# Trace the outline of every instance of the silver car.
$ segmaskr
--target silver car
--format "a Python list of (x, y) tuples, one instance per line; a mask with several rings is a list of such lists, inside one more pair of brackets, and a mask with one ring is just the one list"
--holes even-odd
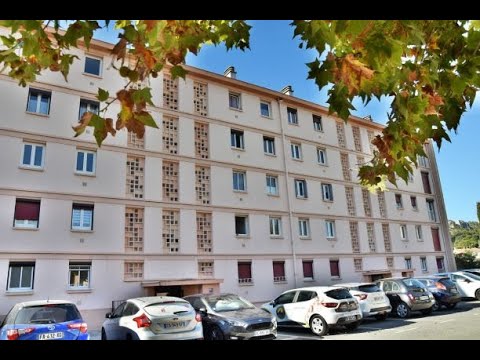
[(187, 301), (177, 297), (158, 296), (154, 297), (143, 297), (131, 299), (124, 302), (117, 307), (114, 312), (106, 314), (106, 319), (103, 324), (101, 332), (101, 336), (102, 340), (178, 340), (203, 339), (203, 330), (201, 318)]

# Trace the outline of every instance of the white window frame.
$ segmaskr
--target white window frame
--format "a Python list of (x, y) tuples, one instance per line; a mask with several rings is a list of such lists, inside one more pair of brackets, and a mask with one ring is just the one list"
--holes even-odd
[[(295, 187), (295, 193), (297, 198), (306, 199), (308, 198), (307, 185), (307, 183), (305, 179), (294, 179)], [(300, 185), (301, 183), (301, 187)]]
[(418, 241), (423, 241), (423, 236), (422, 227), (421, 225), (417, 225), (415, 226), (416, 232), (416, 237)]
[[(249, 236), (249, 216), (247, 215), (235, 215), (234, 218), (234, 227), (235, 235), (239, 237), (245, 237)], [(237, 216), (239, 218), (243, 218), (245, 222), (245, 228), (246, 232), (243, 234), (236, 233), (236, 220)]]
[[(87, 150), (77, 149), (76, 153), (75, 168), (75, 173), (80, 174), (90, 175), (94, 175), (96, 171), (96, 152)], [(88, 171), (87, 168), (87, 160), (88, 154), (92, 154), (93, 156), (92, 171)], [(78, 164), (78, 153), (79, 153), (82, 152), (84, 153), (82, 168), (82, 170), (77, 170)]]
[(329, 220), (325, 220), (326, 238), (329, 239), (334, 239), (336, 236), (335, 221)]
[(429, 167), (428, 160), (428, 158), (424, 156), (418, 155), (418, 162), (420, 166), (427, 168)]
[[(33, 290), (33, 285), (35, 269), (35, 263), (33, 263), (29, 265), (24, 264), (20, 265), (21, 264), (10, 263), (9, 266), (8, 280), (7, 291), (12, 292), (16, 292), (29, 291)], [(26, 266), (34, 268), (33, 269), (31, 275), (30, 282), (30, 286), (28, 287), (20, 287), (12, 288), (11, 286), (11, 282), (12, 278), (11, 276), (12, 268), (15, 267), (19, 267), (21, 268), (20, 275), (20, 281), (19, 285), (21, 286), (24, 267), (28, 267)]]
[(310, 236), (310, 228), (309, 219), (307, 218), (299, 218), (298, 221), (299, 237), (302, 238), (309, 238)]
[(400, 224), (400, 230), (401, 240), (408, 240), (408, 232), (407, 225), (405, 224)]
[[(245, 149), (244, 132), (245, 131), (235, 129), (231, 129), (230, 134), (230, 143), (232, 148), (237, 149)], [(237, 143), (237, 134), (238, 136), (238, 142), (240, 143)]]
[[(271, 106), (270, 102), (261, 100), (263, 101), (260, 101), (260, 115), (263, 117), (271, 118)], [(268, 115), (263, 114), (262, 111), (262, 105), (266, 105), (268, 110)]]
[[(298, 125), (298, 109), (287, 107), (287, 113), (288, 123), (294, 125)], [(293, 111), (290, 111), (291, 110)]]
[[(242, 171), (234, 170), (232, 172), (232, 187), (234, 191), (242, 192), (246, 192), (247, 190), (247, 179), (246, 172)], [(243, 178), (243, 188), (244, 189), (240, 188), (241, 181), (240, 183), (240, 178)], [(235, 178), (237, 178), (237, 187), (239, 188), (236, 188), (235, 183)]]
[[(242, 110), (242, 102), (241, 93), (240, 93), (229, 91), (229, 108), (231, 109), (238, 110)], [(232, 99), (235, 99), (236, 97), (237, 106), (232, 106)]]
[[(91, 269), (92, 265), (87, 263), (82, 263), (78, 262), (80, 263), (69, 263), (68, 282), (68, 288), (73, 290), (78, 289), (90, 289), (91, 287)], [(73, 286), (70, 281), (72, 272), (77, 272), (78, 274), (79, 280), (80, 278), (80, 273), (86, 271), (87, 271), (88, 275), (87, 285), (77, 285), (77, 287), (74, 283)]]
[(302, 160), (302, 153), (301, 144), (292, 142), (291, 145), (291, 153), (292, 159), (297, 160)]
[(411, 258), (404, 258), (405, 264), (406, 269), (412, 269), (412, 262)]
[(264, 136), (263, 139), (264, 154), (275, 156), (276, 155), (275, 144), (275, 138), (273, 137)]
[(424, 272), (428, 272), (428, 267), (427, 258), (425, 257), (420, 257), (421, 266), (421, 270)]
[[(46, 146), (43, 144), (28, 142), (23, 142), (20, 164), (21, 167), (33, 169), (43, 169), (44, 167), (44, 163)], [(30, 162), (29, 164), (25, 164), (24, 162), (25, 148), (28, 144), (29, 145), (31, 146), (30, 158)], [(36, 148), (42, 148), (41, 164), (39, 165), (35, 165), (34, 160), (35, 162), (35, 158)]]
[[(86, 111), (83, 113), (87, 112), (90, 112), (98, 115), (100, 110), (100, 103), (96, 101), (87, 99), (80, 98), (79, 111), (79, 120), (81, 119), (83, 115), (81, 112), (82, 103), (85, 103), (86, 105)], [(96, 111), (93, 111), (92, 106), (94, 105), (98, 106), (97, 107)]]
[[(411, 200), (412, 208), (412, 210), (417, 211), (418, 211), (418, 201), (416, 196), (410, 196)], [(412, 202), (412, 198), (416, 199), (415, 200), (415, 206), (413, 206)]]
[[(394, 193), (396, 206), (398, 210), (404, 209), (403, 204), (403, 198), (401, 194), (396, 193), (395, 195)], [(397, 202), (397, 197), (399, 197), (400, 201), (401, 202)]]
[[(322, 116), (314, 114), (312, 114), (312, 118), (313, 126), (314, 130), (318, 132), (323, 132), (323, 121)], [(319, 119), (319, 121), (314, 121), (317, 119)], [(320, 124), (319, 126), (317, 125)]]
[(317, 162), (321, 165), (327, 166), (327, 153), (326, 148), (318, 147), (317, 148)]
[(437, 220), (435, 205), (435, 203), (433, 199), (426, 199), (427, 206), (427, 210), (430, 221), (436, 222)]
[(271, 237), (281, 237), (282, 235), (282, 221), (281, 217), (271, 216), (269, 218), (269, 232)]
[[(83, 69), (83, 74), (86, 74), (92, 76), (98, 77), (102, 77), (103, 69), (103, 58), (97, 57), (98, 56), (93, 56), (89, 54), (85, 54), (85, 59)], [(93, 59), (94, 60), (98, 60), (100, 61), (99, 70), (99, 74), (97, 74), (91, 73), (86, 71), (86, 64), (87, 58)]]
[[(78, 204), (74, 203), (72, 206), (71, 221), (71, 229), (73, 230), (88, 231), (92, 231), (93, 229), (94, 212), (94, 208), (92, 205), (92, 208), (88, 210), (75, 208), (75, 206), (80, 206), (84, 204)], [(74, 225), (74, 215), (75, 211), (79, 211), (80, 212), (79, 216), (80, 220), (79, 225)], [(90, 212), (90, 226), (85, 225), (84, 223), (88, 212)]]
[(332, 184), (321, 183), (322, 193), (322, 197), (323, 201), (333, 202), (334, 200), (333, 192), (333, 188)]
[[(278, 188), (278, 176), (270, 175), (267, 174), (266, 177), (266, 191), (268, 195), (271, 195), (278, 196), (279, 193)], [(270, 179), (274, 179), (275, 186), (274, 187), (270, 185), (269, 185), (269, 177)], [(274, 189), (274, 191), (273, 192), (270, 190)], [(271, 184), (271, 181), (273, 180), (270, 180), (270, 184)]]
[[(39, 208), (39, 212), (38, 219), (36, 220), (27, 220), (29, 219), (23, 220), (19, 220), (15, 219), (15, 209), (14, 212), (14, 228), (23, 229), (27, 228), (28, 229), (38, 229), (39, 227), (39, 222), (40, 210), (41, 202), (38, 202)], [(19, 199), (16, 199), (15, 205), (16, 207), (17, 202)], [(20, 198), (20, 201), (25, 200)]]
[[(26, 111), (30, 113), (37, 114), (45, 116), (49, 115), (51, 109), (51, 105), (52, 93), (49, 91), (42, 90), (33, 88), (29, 88), (28, 96), (27, 101), (27, 109)], [(29, 109), (29, 105), (31, 94), (32, 92), (37, 94), (37, 102), (35, 111), (32, 111), (28, 110)], [(48, 109), (47, 113), (40, 112), (42, 95), (44, 95), (48, 97)]]

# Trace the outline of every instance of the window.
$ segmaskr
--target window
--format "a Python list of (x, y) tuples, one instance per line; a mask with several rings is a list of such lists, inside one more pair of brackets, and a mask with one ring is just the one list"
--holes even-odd
[(14, 219), (14, 228), (38, 228), (39, 224), (40, 200), (31, 200), (17, 199), (16, 201)]
[(306, 238), (310, 236), (309, 225), (309, 219), (301, 218), (298, 220), (299, 230), (299, 236), (303, 238)]
[(276, 299), (275, 300), (275, 304), (278, 305), (288, 304), (292, 303), (295, 297), (296, 293), (296, 291), (295, 290), (281, 295)]
[(273, 261), (273, 278), (274, 282), (284, 282), (286, 281), (285, 270), (285, 262), (283, 261)]
[(299, 198), (308, 198), (306, 180), (295, 179), (295, 189), (296, 197)]
[(101, 70), (102, 60), (97, 58), (86, 56), (85, 58), (85, 62), (84, 73), (90, 74), (98, 76), (101, 76)]
[(312, 279), (314, 278), (313, 273), (313, 261), (311, 260), (304, 260), (302, 261), (303, 269), (303, 273), (304, 279)]
[(237, 171), (233, 171), (233, 190), (238, 191), (246, 191), (246, 173), (244, 172)]
[(129, 281), (142, 280), (143, 278), (144, 267), (144, 263), (140, 261), (127, 261), (125, 262), (124, 263), (124, 280)]
[(436, 258), (437, 267), (438, 271), (444, 271), (445, 268), (444, 263), (444, 258), (442, 257), (438, 257), (440, 258)]
[(322, 165), (326, 165), (327, 163), (327, 158), (326, 149), (324, 148), (317, 148), (317, 159), (318, 163)]
[(275, 139), (273, 138), (264, 136), (263, 138), (264, 152), (265, 154), (274, 155), (275, 155)]
[(405, 258), (405, 265), (406, 269), (412, 269), (412, 265), (411, 258)]
[(267, 117), (271, 117), (270, 104), (270, 103), (265, 101), (261, 101), (260, 104), (260, 112), (261, 116)]
[(298, 118), (297, 109), (295, 109), (287, 107), (287, 111), (288, 121), (289, 124), (294, 124), (298, 125)]
[(77, 150), (76, 171), (78, 173), (93, 175), (95, 172), (95, 163), (96, 153), (91, 151), (81, 150)]
[(429, 218), (432, 221), (436, 221), (436, 214), (435, 210), (434, 201), (433, 199), (426, 199), (427, 207)]
[(324, 201), (333, 201), (333, 189), (331, 184), (323, 184), (323, 183), (321, 184), (322, 190), (322, 196)]
[(301, 148), (301, 144), (295, 143), (291, 143), (291, 154), (292, 158), (297, 160), (301, 160), (302, 156)]
[(34, 262), (18, 263), (12, 262), (9, 266), (8, 280), (8, 284), (7, 291), (28, 291), (33, 290), (35, 264)]
[(238, 280), (239, 284), (243, 284), (247, 283), (248, 284), (253, 283), (251, 267), (251, 262), (238, 262)]
[(417, 201), (416, 197), (414, 196), (409, 197), (411, 198), (411, 203), (412, 209), (416, 211), (418, 210)]
[(422, 171), (421, 173), (423, 186), (424, 192), (428, 194), (432, 194), (429, 177), (429, 173), (428, 172), (424, 172)]
[(401, 194), (395, 194), (395, 198), (397, 209), (403, 209), (402, 196)]
[(91, 262), (69, 262), (69, 287), (73, 289), (86, 289), (90, 288), (90, 282)]
[(431, 228), (432, 238), (434, 247), (434, 251), (440, 251), (442, 250), (441, 245), (439, 230), (438, 228)]
[(417, 225), (415, 226), (416, 232), (416, 237), (418, 241), (423, 241), (422, 227), (421, 225)]
[(229, 107), (233, 109), (241, 110), (241, 94), (229, 92)]
[(327, 239), (330, 238), (335, 238), (335, 222), (333, 221), (327, 220), (325, 221), (326, 231), (326, 235)]
[(38, 169), (42, 169), (44, 165), (44, 161), (45, 145), (39, 144), (28, 143), (24, 143), (23, 146), (22, 162), (21, 165), (25, 167), (33, 168)]
[(407, 226), (405, 224), (401, 224), (400, 227), (400, 232), (402, 241), (403, 240), (407, 240), (408, 238)]
[(231, 132), (231, 147), (239, 149), (244, 149), (244, 132), (239, 130), (236, 130), (232, 129)]
[(331, 277), (340, 277), (339, 264), (339, 260), (330, 260), (330, 269)]
[(74, 202), (72, 209), (72, 217), (71, 228), (74, 230), (93, 230), (93, 214), (94, 206), (87, 204), (75, 204)]
[(300, 291), (297, 298), (296, 303), (308, 301), (317, 297), (317, 293), (314, 291)]
[(317, 115), (312, 115), (313, 121), (313, 127), (315, 131), (323, 132), (323, 130), (322, 117)]
[(51, 97), (51, 92), (44, 91), (30, 88), (29, 93), (27, 107), (27, 111), (33, 113), (47, 115), (49, 114)]
[(278, 195), (278, 177), (273, 175), (266, 175), (266, 188), (267, 194), (272, 195)]
[(81, 119), (85, 112), (90, 112), (98, 115), (99, 111), (99, 102), (88, 100), (82, 99), (80, 100), (79, 115), (79, 119)]
[(198, 264), (198, 273), (200, 277), (205, 278), (212, 278), (214, 275), (214, 262), (212, 261), (199, 261)]
[(249, 231), (248, 226), (248, 216), (242, 216), (236, 215), (235, 218), (235, 234), (238, 236), (248, 236)]
[(282, 225), (281, 218), (279, 217), (270, 217), (269, 219), (270, 231), (270, 235), (273, 236), (281, 236), (282, 234)]
[(428, 161), (427, 157), (426, 157), (419, 155), (418, 157), (418, 161), (420, 166), (428, 168)]
[(421, 268), (423, 272), (427, 272), (428, 270), (427, 260), (426, 257), (422, 257), (420, 258), (421, 262)]

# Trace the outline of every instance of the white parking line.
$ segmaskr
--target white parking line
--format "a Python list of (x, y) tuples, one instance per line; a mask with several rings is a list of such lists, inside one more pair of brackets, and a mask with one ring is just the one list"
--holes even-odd
[(407, 329), (396, 331), (396, 333), (400, 333), (414, 330), (418, 328), (419, 327), (412, 327), (414, 328)]
[(447, 320), (441, 321), (438, 323), (444, 323), (452, 321), (454, 321), (454, 319), (449, 319)]

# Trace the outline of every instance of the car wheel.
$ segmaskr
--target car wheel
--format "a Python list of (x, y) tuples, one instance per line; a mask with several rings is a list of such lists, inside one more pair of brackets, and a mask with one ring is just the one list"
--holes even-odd
[(478, 300), (480, 300), (480, 289), (477, 289), (475, 293), (475, 298)]
[(386, 313), (384, 314), (379, 314), (375, 316), (376, 319), (380, 321), (383, 321), (387, 319), (388, 314)]
[(225, 336), (222, 330), (217, 325), (213, 325), (209, 328), (208, 335), (208, 340), (224, 340), (225, 338)]
[(421, 310), (421, 313), (424, 315), (430, 315), (433, 311), (433, 306), (427, 309)]
[(431, 309), (433, 310), (431, 311), (438, 311), (440, 309), (441, 305), (436, 301), (435, 301)]
[(410, 314), (411, 311), (409, 307), (406, 303), (402, 302), (400, 302), (396, 307), (396, 313), (398, 317), (403, 318), (407, 318)]
[(453, 303), (451, 304), (447, 304), (445, 305), (447, 309), (454, 309), (456, 307), (457, 303)]
[(133, 341), (132, 336), (131, 334), (127, 334), (126, 336), (126, 340), (131, 341), (132, 339)]
[(101, 340), (107, 340), (107, 338), (106, 333), (104, 328), (102, 328), (101, 333)]
[(359, 326), (360, 325), (360, 321), (356, 321), (358, 322), (355, 322), (348, 324), (345, 325), (346, 329), (350, 331), (356, 330)]
[(310, 320), (310, 328), (313, 334), (318, 336), (322, 336), (328, 333), (328, 325), (324, 319), (320, 316), (318, 315), (314, 315)]

